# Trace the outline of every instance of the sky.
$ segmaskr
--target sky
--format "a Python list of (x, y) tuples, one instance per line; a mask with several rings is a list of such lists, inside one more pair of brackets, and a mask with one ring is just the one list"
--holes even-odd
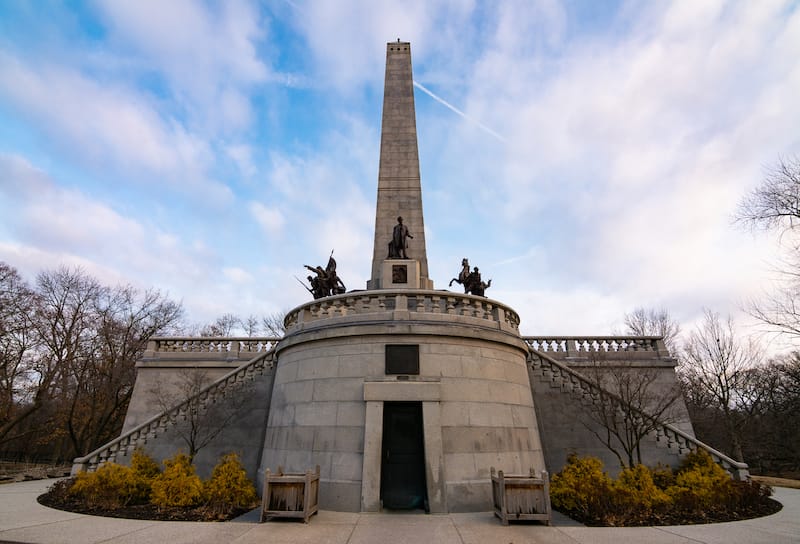
[(782, 249), (776, 233), (750, 232), (732, 221), (737, 205), (781, 158), (800, 155), (800, 5), (782, 1), (462, 1), (287, 0), (196, 2), (182, 0), (0, 1), (0, 257), (32, 282), (39, 271), (76, 265), (106, 283), (158, 289), (183, 303), (188, 320), (203, 324), (224, 313), (264, 315), (291, 309), (311, 299), (294, 277), (305, 278), (304, 264), (324, 266), (332, 249), (347, 289), (364, 289), (371, 270), (386, 42), (411, 41), (428, 261), (435, 288), (444, 290), (466, 256), (492, 284), (486, 295), (517, 310), (526, 335), (601, 335), (622, 331), (623, 316), (638, 307), (666, 309), (688, 331), (702, 318), (704, 308), (731, 315), (748, 328), (744, 305), (771, 289)]

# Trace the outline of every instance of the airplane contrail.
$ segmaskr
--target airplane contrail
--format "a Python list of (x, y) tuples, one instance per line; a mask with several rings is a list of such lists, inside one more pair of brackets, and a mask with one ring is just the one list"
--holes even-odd
[(468, 121), (476, 125), (480, 128), (504, 143), (508, 143), (506, 139), (496, 132), (479, 121), (469, 116), (434, 93), (416, 81), (413, 81), (413, 85), (428, 95), (432, 98)]

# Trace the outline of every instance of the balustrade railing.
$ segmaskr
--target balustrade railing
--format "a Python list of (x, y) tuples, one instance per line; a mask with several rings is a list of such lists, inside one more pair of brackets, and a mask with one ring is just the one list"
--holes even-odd
[(204, 409), (210, 403), (214, 403), (219, 398), (229, 392), (233, 387), (254, 379), (258, 375), (263, 375), (266, 370), (273, 367), (275, 362), (274, 346), (270, 350), (264, 349), (249, 361), (221, 377), (202, 389), (197, 394), (154, 416), (108, 443), (85, 456), (77, 458), (73, 461), (72, 474), (84, 470), (93, 471), (104, 463), (115, 462), (118, 455), (131, 453), (135, 447), (146, 443), (148, 439), (153, 439), (173, 425), (189, 411), (195, 399), (200, 399), (200, 409)]
[(352, 317), (355, 321), (360, 316), (366, 317), (382, 314), (381, 319), (392, 319), (385, 314), (402, 311), (408, 312), (408, 319), (428, 319), (432, 316), (451, 316), (455, 322), (463, 318), (492, 322), (494, 327), (509, 330), (518, 331), (520, 319), (517, 313), (509, 307), (496, 301), (482, 297), (441, 291), (409, 290), (376, 290), (350, 293), (312, 301), (289, 312), (284, 320), (288, 332), (299, 326), (329, 319)]
[(149, 339), (145, 356), (157, 353), (227, 353), (254, 354), (261, 353), (271, 350), (280, 339), (275, 337), (157, 337)]
[[(537, 371), (559, 385), (565, 390), (580, 396), (582, 401), (592, 404), (603, 402), (611, 402), (622, 403), (622, 400), (611, 392), (603, 389), (596, 383), (558, 361), (549, 354), (532, 348), (530, 352), (529, 363)], [(738, 462), (677, 428), (670, 424), (659, 422), (646, 413), (640, 410), (633, 409), (641, 417), (658, 424), (655, 431), (655, 438), (658, 443), (679, 453), (686, 453), (691, 450), (700, 449), (707, 451), (713, 460), (732, 475), (733, 479), (744, 480), (749, 477), (748, 464)]]
[(527, 336), (522, 338), (534, 350), (545, 353), (554, 358), (579, 357), (588, 357), (592, 354), (601, 354), (632, 355), (638, 357), (670, 357), (662, 338), (655, 336)]

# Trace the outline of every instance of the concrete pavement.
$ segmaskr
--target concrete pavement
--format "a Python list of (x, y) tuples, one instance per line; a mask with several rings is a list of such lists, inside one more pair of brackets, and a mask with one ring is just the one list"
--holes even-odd
[(248, 544), (252, 543), (409, 544), (520, 544), (527, 543), (550, 544), (621, 544), (646, 542), (650, 544), (696, 543), (721, 544), (767, 544), (800, 543), (800, 490), (776, 487), (774, 497), (785, 506), (780, 512), (772, 516), (739, 522), (702, 525), (634, 528), (592, 528), (580, 526), (560, 516), (554, 520), (554, 526), (548, 527), (534, 523), (503, 526), (490, 512), (440, 515), (426, 515), (419, 513), (346, 513), (322, 511), (306, 525), (295, 521), (276, 521), (263, 524), (254, 523), (252, 514), (227, 523), (167, 522), (115, 519), (63, 512), (39, 505), (35, 499), (52, 484), (53, 479), (0, 485), (0, 542), (56, 543), (171, 543), (225, 543)]

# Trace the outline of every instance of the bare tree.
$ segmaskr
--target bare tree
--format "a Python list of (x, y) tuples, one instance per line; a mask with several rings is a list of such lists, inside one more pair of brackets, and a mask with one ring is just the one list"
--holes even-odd
[(800, 158), (795, 157), (791, 159), (781, 159), (776, 167), (768, 172), (761, 184), (744, 197), (740, 203), (735, 217), (737, 221), (750, 227), (779, 231), (780, 238), (787, 241), (790, 246), (788, 259), (777, 266), (779, 280), (774, 290), (758, 300), (753, 300), (748, 303), (747, 309), (750, 314), (772, 328), (795, 338), (800, 337), (800, 267), (800, 244), (796, 235), (800, 220)]
[(206, 371), (196, 367), (182, 370), (173, 384), (156, 383), (150, 390), (151, 397), (162, 413), (168, 411), (185, 402), (185, 408), (181, 413), (181, 419), (176, 422), (175, 431), (187, 448), (190, 459), (194, 459), (198, 452), (213, 442), (229, 425), (233, 421), (240, 416), (245, 406), (246, 400), (250, 395), (239, 391), (222, 399), (209, 400), (202, 395), (203, 390), (213, 382)]
[(73, 382), (66, 418), (66, 426), (69, 438), (76, 455), (83, 455), (116, 435), (123, 422), (135, 379), (135, 364), (142, 354), (149, 338), (162, 332), (179, 318), (182, 310), (180, 305), (170, 300), (157, 291), (140, 292), (130, 286), (121, 286), (113, 289), (105, 289), (96, 301), (93, 309), (96, 323), (91, 349), (84, 351), (80, 360), (71, 365)]
[(0, 449), (25, 456), (44, 452), (52, 459), (71, 458), (89, 451), (119, 433), (135, 379), (135, 364), (150, 336), (161, 332), (180, 316), (181, 306), (154, 291), (141, 293), (130, 287), (107, 288), (80, 269), (63, 267), (39, 273), (34, 288), (28, 287), (14, 269), (0, 262)]
[(49, 394), (50, 388), (55, 377), (55, 371), (42, 373), (36, 372), (37, 363), (35, 354), (38, 343), (33, 317), (36, 304), (36, 294), (22, 279), (15, 268), (0, 261), (0, 443), (20, 437), (17, 433), (18, 426), (30, 416), (42, 407)]
[(723, 321), (717, 313), (706, 310), (704, 320), (690, 335), (685, 344), (684, 353), (685, 360), (680, 372), (686, 380), (702, 391), (707, 402), (722, 414), (724, 427), (733, 449), (733, 455), (738, 461), (743, 461), (742, 439), (740, 432), (747, 409), (748, 400), (744, 394), (748, 370), (762, 363), (763, 355), (757, 343), (752, 338), (741, 342), (736, 333), (733, 320), (729, 317)]
[(760, 185), (754, 189), (740, 202), (735, 219), (752, 227), (771, 229), (781, 229), (782, 233), (800, 226), (800, 158), (795, 157), (791, 159), (783, 159), (779, 160), (778, 166), (769, 171)]
[(200, 336), (209, 337), (228, 337), (232, 335), (235, 330), (241, 326), (242, 322), (240, 317), (231, 313), (227, 313), (220, 316), (212, 323), (203, 327), (200, 331)]
[(659, 381), (659, 373), (656, 369), (633, 367), (629, 364), (617, 362), (609, 363), (602, 359), (596, 357), (593, 366), (586, 371), (587, 376), (600, 386), (600, 398), (589, 409), (584, 426), (602, 442), (617, 458), (622, 468), (631, 467), (642, 462), (641, 445), (643, 439), (664, 424), (676, 421), (675, 413), (676, 401), (681, 398), (681, 390), (677, 384), (667, 384)]
[(260, 327), (259, 318), (255, 315), (252, 314), (247, 317), (240, 320), (240, 324), (244, 332), (244, 335), (248, 337), (253, 337), (258, 336)]
[(267, 335), (278, 337), (283, 337), (285, 334), (285, 330), (284, 319), (287, 312), (283, 311), (278, 311), (267, 315), (262, 318), (262, 326)]
[(674, 357), (678, 356), (679, 351), (678, 340), (680, 333), (680, 326), (672, 317), (667, 310), (663, 308), (657, 309), (647, 309), (640, 307), (624, 315), (624, 321), (627, 333), (632, 335), (645, 336), (659, 336), (663, 337), (664, 342), (670, 353)]

